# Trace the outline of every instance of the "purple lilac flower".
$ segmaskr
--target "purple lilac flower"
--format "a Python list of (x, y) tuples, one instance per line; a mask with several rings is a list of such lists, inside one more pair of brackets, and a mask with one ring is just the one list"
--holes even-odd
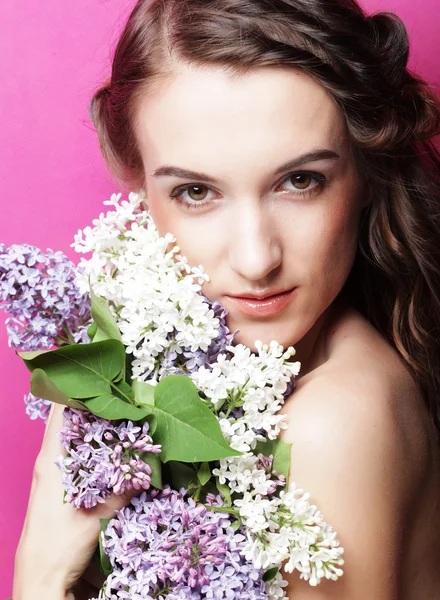
[[(237, 332), (231, 333), (226, 324), (227, 309), (218, 301), (211, 302), (206, 296), (205, 301), (209, 304), (219, 322), (219, 332), (217, 338), (214, 339), (206, 352), (199, 350), (193, 351), (187, 348), (180, 354), (172, 350), (163, 355), (160, 361), (161, 368), (160, 371), (161, 375), (160, 378), (170, 374), (180, 374), (189, 375), (197, 370), (201, 367), (214, 363), (217, 359), (220, 353), (226, 352), (226, 347), (231, 344), (234, 336)], [(168, 340), (173, 340), (177, 332), (173, 331), (168, 334)]]
[[(263, 570), (255, 569), (251, 563), (246, 562), (240, 551), (246, 537), (240, 533), (234, 533), (230, 514), (216, 512), (190, 498), (185, 498), (187, 492), (183, 488), (178, 492), (167, 487), (161, 491), (143, 492), (140, 497), (133, 498), (130, 505), (116, 512), (116, 517), (110, 521), (103, 536), (103, 546), (113, 568), (100, 593), (99, 598), (121, 598), (183, 600), (223, 599), (266, 600), (265, 585), (262, 579)], [(222, 500), (218, 496), (215, 502), (211, 501), (211, 505), (220, 505)]]
[(30, 418), (31, 420), (35, 420), (38, 418), (42, 418), (46, 423), (47, 417), (48, 419), (51, 403), (51, 402), (44, 399), (39, 398), (30, 393), (24, 396), (24, 400), (26, 409), (26, 413)]
[(10, 346), (17, 350), (28, 351), (39, 349), (48, 349), (70, 342), (69, 335), (77, 342), (88, 342), (87, 328), (90, 323), (90, 303), (88, 295), (80, 294), (75, 282), (76, 266), (61, 252), (54, 252), (49, 249), (44, 253), (39, 249), (28, 244), (7, 246), (0, 244), (0, 305), (9, 316), (6, 320), (6, 327)]
[(225, 352), (228, 345), (231, 345), (233, 338), (238, 332), (238, 330), (232, 333), (230, 331), (226, 324), (226, 317), (228, 313), (227, 309), (218, 301), (211, 302), (211, 308), (214, 312), (215, 316), (219, 319), (219, 335), (213, 341), (208, 349), (209, 364), (217, 360), (219, 354)]
[(56, 461), (63, 474), (63, 482), (66, 500), (78, 508), (82, 507), (90, 508), (109, 497), (111, 493), (122, 494), (131, 489), (150, 489), (152, 469), (142, 458), (144, 453), (160, 453), (162, 446), (153, 444), (153, 440), (149, 435), (149, 426), (147, 422), (141, 426), (135, 425), (130, 421), (119, 424), (96, 416), (84, 410), (65, 408), (64, 413), (64, 425), (59, 434), (62, 445), (67, 451), (67, 456), (59, 456)]
[(287, 400), (290, 396), (294, 390), (296, 386), (296, 382), (297, 378), (293, 373), (291, 377), (291, 378), (283, 395), (284, 399)]
[(267, 494), (269, 496), (274, 495), (278, 487), (286, 487), (286, 477), (282, 474), (278, 474), (273, 468), (273, 463), (274, 459), (273, 455), (266, 456), (261, 453), (257, 455), (258, 460), (256, 464), (257, 469), (265, 471), (266, 475), (266, 479), (271, 481), (271, 485), (269, 489), (268, 487)]

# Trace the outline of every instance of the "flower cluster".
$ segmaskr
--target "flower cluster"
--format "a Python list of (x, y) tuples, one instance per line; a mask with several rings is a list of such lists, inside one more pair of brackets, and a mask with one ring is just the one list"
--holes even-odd
[(253, 495), (259, 494), (265, 496), (270, 496), (274, 494), (278, 487), (284, 487), (286, 483), (286, 479), (284, 475), (278, 474), (273, 468), (273, 457), (267, 457), (261, 454), (256, 455), (250, 452), (240, 456), (220, 460), (220, 467), (213, 469), (213, 475), (218, 477), (220, 484), (227, 484), (233, 494), (242, 495), (246, 493)]
[(106, 298), (116, 319), (128, 352), (133, 354), (132, 369), (133, 377), (141, 381), (156, 381), (169, 374), (190, 372), (202, 365), (215, 359), (221, 351), (232, 339), (224, 323), (225, 310), (217, 304), (213, 305), (200, 293), (202, 284), (208, 279), (202, 267), (189, 267), (187, 259), (179, 255), (179, 247), (175, 245), (175, 239), (170, 233), (161, 238), (149, 213), (142, 209), (144, 195), (131, 192), (128, 201), (119, 202), (121, 194), (114, 194), (105, 204), (112, 206), (111, 210), (93, 221), (94, 228), (87, 227), (75, 236), (74, 249), (81, 253), (93, 253), (88, 260), (83, 258), (80, 263), (83, 273), (78, 276), (78, 284), (85, 293), (89, 288), (89, 283), (96, 294)]
[[(79, 292), (76, 282), (76, 266), (61, 252), (54, 252), (49, 249), (45, 253), (29, 244), (6, 246), (0, 243), (0, 305), (8, 315), (5, 322), (10, 346), (16, 350), (27, 351), (46, 349), (74, 342), (88, 342), (87, 329), (90, 322), (90, 300), (88, 294)], [(46, 421), (50, 407), (50, 403), (31, 394), (23, 396), (27, 412), (31, 419), (41, 418)]]
[(285, 424), (285, 416), (277, 414), (285, 400), (285, 394), (293, 379), (299, 372), (300, 362), (291, 363), (289, 360), (295, 353), (293, 346), (284, 351), (282, 346), (273, 340), (268, 346), (256, 341), (257, 354), (252, 353), (249, 348), (241, 344), (225, 348), (228, 353), (220, 354), (214, 364), (200, 367), (191, 377), (199, 389), (207, 398), (218, 415), (223, 434), (233, 448), (244, 453), (256, 448), (257, 441), (276, 440)]
[(78, 507), (90, 508), (109, 497), (111, 493), (120, 494), (131, 489), (150, 489), (152, 471), (147, 461), (148, 453), (158, 454), (161, 450), (161, 445), (154, 445), (149, 433), (149, 426), (147, 421), (142, 427), (136, 426), (130, 421), (116, 425), (111, 421), (99, 418), (86, 411), (76, 409), (66, 408), (64, 412), (64, 425), (59, 434), (62, 445), (67, 451), (67, 456), (58, 455), (57, 464), (62, 471), (66, 500)]
[(10, 346), (21, 351), (30, 351), (40, 349), (46, 349), (72, 342), (88, 342), (87, 329), (90, 319), (90, 300), (88, 294), (80, 292), (76, 284), (77, 271), (75, 265), (61, 252), (54, 252), (49, 249), (45, 253), (33, 246), (25, 244), (6, 247), (0, 244), (0, 296), (3, 309), (9, 314), (6, 324)]
[(46, 422), (49, 415), (50, 410), (51, 402), (35, 396), (31, 393), (24, 396), (26, 414), (33, 420), (40, 418)]
[[(231, 515), (213, 510), (187, 497), (184, 488), (177, 492), (167, 487), (162, 491), (154, 490), (133, 499), (130, 506), (117, 511), (117, 516), (110, 521), (103, 535), (103, 547), (110, 560), (113, 569), (102, 589), (99, 598), (127, 597), (133, 600), (164, 598), (168, 600), (217, 600), (237, 598), (244, 600), (267, 600), (266, 585), (262, 578), (264, 571), (244, 559), (241, 549), (246, 537), (239, 533), (234, 533)], [(214, 503), (213, 509), (220, 503), (218, 497)]]
[(323, 578), (335, 580), (344, 573), (340, 567), (344, 564), (343, 551), (331, 526), (326, 523), (317, 507), (309, 502), (310, 495), (292, 483), (288, 491), (282, 490), (278, 497), (269, 498), (247, 492), (243, 497), (233, 502), (239, 509), (241, 518), (246, 527), (247, 541), (243, 550), (247, 559), (252, 561), (256, 567), (265, 569), (277, 567), (285, 561), (284, 570), (289, 573), (296, 569), (300, 572), (300, 578), (307, 580), (311, 586), (317, 586)]

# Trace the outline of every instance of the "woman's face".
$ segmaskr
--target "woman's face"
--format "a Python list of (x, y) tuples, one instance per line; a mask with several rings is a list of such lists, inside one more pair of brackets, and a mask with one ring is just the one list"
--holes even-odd
[[(354, 261), (361, 204), (357, 172), (349, 154), (348, 140), (342, 114), (324, 89), (300, 69), (266, 67), (256, 68), (243, 77), (234, 78), (223, 69), (182, 66), (177, 73), (162, 81), (137, 107), (135, 130), (143, 160), (148, 207), (161, 234), (172, 232), (191, 265), (202, 265), (211, 279), (202, 289), (209, 299), (218, 300), (229, 310), (228, 327), (240, 331), (235, 340), (254, 348), (254, 340), (276, 340), (285, 346), (295, 344), (301, 361), (300, 348), (316, 334), (326, 310), (341, 290)], [(261, 300), (265, 297), (289, 290), (293, 293)], [(257, 295), (260, 299), (241, 298)]]

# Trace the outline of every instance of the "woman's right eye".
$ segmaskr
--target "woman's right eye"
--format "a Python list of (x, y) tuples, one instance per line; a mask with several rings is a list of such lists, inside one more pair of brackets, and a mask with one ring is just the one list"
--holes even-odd
[[(188, 184), (174, 189), (169, 196), (189, 209), (196, 209), (210, 202), (211, 199), (207, 199), (207, 194), (210, 189), (209, 187), (203, 184)], [(188, 194), (186, 198), (184, 197), (185, 193)]]

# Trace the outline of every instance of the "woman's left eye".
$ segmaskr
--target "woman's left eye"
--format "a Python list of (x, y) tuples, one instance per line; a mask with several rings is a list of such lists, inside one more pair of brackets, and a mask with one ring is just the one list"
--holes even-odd
[[(291, 181), (294, 187), (295, 193), (299, 195), (309, 195), (322, 188), (326, 181), (325, 176), (320, 173), (312, 172), (298, 172), (289, 174), (283, 183)], [(292, 191), (291, 187), (288, 191)]]

